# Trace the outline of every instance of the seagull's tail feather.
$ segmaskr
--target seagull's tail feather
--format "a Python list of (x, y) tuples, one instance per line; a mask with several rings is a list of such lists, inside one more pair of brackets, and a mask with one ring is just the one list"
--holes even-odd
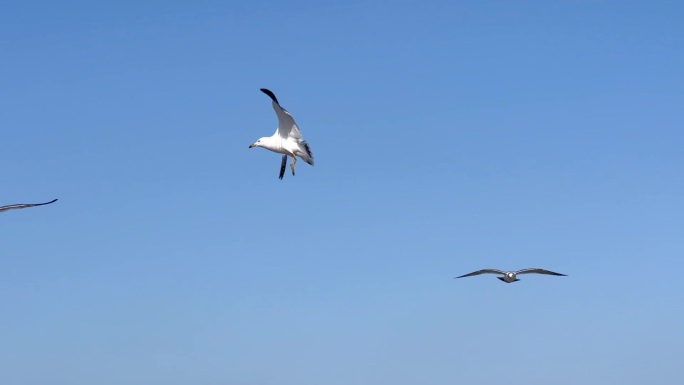
[(298, 155), (299, 157), (309, 164), (313, 166), (314, 164), (314, 157), (312, 152), (307, 142), (303, 140), (299, 142), (299, 146), (301, 150)]

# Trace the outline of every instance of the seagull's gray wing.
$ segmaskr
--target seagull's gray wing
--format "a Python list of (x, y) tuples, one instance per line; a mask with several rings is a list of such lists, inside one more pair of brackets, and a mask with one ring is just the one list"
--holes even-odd
[(564, 274), (562, 274), (538, 268), (527, 268), (529, 269), (524, 269), (516, 272), (515, 274), (517, 275), (524, 274), (541, 274), (557, 276), (567, 276)]
[(500, 270), (494, 269), (484, 269), (477, 271), (454, 278), (460, 278), (474, 276), (484, 274), (505, 274), (506, 272)]
[(296, 139), (301, 139), (302, 137), (301, 133), (291, 114), (280, 105), (274, 93), (267, 89), (261, 88), (260, 90), (271, 98), (273, 108), (278, 118), (278, 127), (276, 131), (282, 138), (286, 139), (289, 137)]
[(49, 202), (32, 204), (18, 204), (2, 206), (0, 208), (0, 212), (2, 212), (12, 210), (21, 209), (39, 206), (50, 204), (55, 202), (59, 199), (55, 199)]

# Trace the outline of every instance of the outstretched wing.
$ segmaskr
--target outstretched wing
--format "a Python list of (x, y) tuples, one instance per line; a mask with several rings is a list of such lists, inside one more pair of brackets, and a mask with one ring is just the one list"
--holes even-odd
[(278, 118), (278, 127), (276, 131), (277, 134), (284, 139), (291, 137), (295, 139), (301, 139), (302, 136), (300, 131), (291, 114), (280, 105), (274, 93), (267, 89), (261, 88), (260, 90), (272, 99), (272, 106)]
[(516, 275), (525, 274), (540, 274), (558, 276), (567, 276), (564, 274), (562, 274), (538, 268), (527, 268), (529, 269), (524, 269), (516, 272)]
[(454, 278), (460, 278), (474, 276), (484, 274), (505, 274), (505, 272), (500, 270), (494, 269), (484, 269), (477, 271)]
[(55, 199), (49, 202), (32, 204), (18, 204), (2, 206), (0, 208), (0, 212), (2, 212), (12, 210), (21, 209), (39, 206), (50, 204), (55, 202), (59, 199)]

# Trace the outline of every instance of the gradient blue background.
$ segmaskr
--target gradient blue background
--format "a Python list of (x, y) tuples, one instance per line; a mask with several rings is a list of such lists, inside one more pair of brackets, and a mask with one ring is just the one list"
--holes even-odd
[[(292, 1), (4, 2), (0, 7), (0, 125), (2, 132), (0, 205), (60, 199), (55, 205), (0, 214), (0, 382), (4, 385), (159, 385), (542, 384), (679, 384), (682, 360), (684, 188), (684, 5), (676, 1)], [(315, 168), (299, 162), (297, 176), (277, 180), (280, 155), (247, 146), (274, 131), (277, 119), (260, 87), (270, 88), (297, 120), (316, 157)], [(570, 277), (523, 276), (521, 282), (506, 286), (490, 275), (453, 281), (452, 277), (487, 267), (510, 269), (545, 267)]]

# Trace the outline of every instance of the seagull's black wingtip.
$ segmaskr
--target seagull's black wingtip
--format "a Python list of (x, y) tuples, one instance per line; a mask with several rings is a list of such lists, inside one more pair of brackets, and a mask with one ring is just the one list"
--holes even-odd
[(275, 103), (279, 104), (279, 103), (276, 97), (273, 92), (265, 88), (261, 88), (260, 91), (261, 91), (270, 97)]
[(281, 166), (279, 174), (279, 179), (282, 180), (284, 176), (286, 168), (287, 160), (287, 155), (283, 155), (282, 157)]
[(568, 276), (565, 274), (553, 272), (550, 272), (553, 273), (550, 275), (561, 276)]

